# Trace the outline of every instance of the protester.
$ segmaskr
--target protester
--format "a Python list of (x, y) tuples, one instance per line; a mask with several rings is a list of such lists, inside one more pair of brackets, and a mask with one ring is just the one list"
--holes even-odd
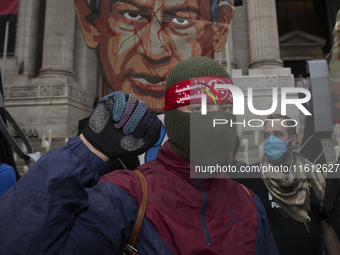
[(317, 166), (306, 159), (300, 154), (292, 150), (296, 144), (297, 138), (295, 123), (290, 117), (274, 114), (267, 117), (267, 121), (264, 127), (264, 147), (265, 155), (263, 155), (258, 163), (252, 165), (254, 171), (259, 170), (258, 172), (248, 175), (243, 175), (248, 179), (238, 179), (238, 181), (246, 186), (259, 196), (266, 210), (270, 226), (279, 251), (280, 255), (309, 254), (322, 255), (325, 247), (327, 255), (340, 254), (340, 246), (332, 228), (322, 209), (326, 183), (322, 174), (317, 171)]
[[(134, 121), (124, 122), (126, 113), (131, 111), (131, 101), (137, 103), (133, 96), (115, 92), (100, 101), (80, 137), (73, 137), (66, 146), (47, 152), (25, 175), (13, 189), (0, 198), (0, 254), (120, 254), (128, 241), (137, 213), (137, 207), (141, 203), (142, 191), (140, 182), (134, 171), (114, 171), (102, 177), (98, 183), (99, 175), (105, 168), (105, 162), (110, 158), (126, 156), (137, 154), (146, 149), (155, 142), (153, 138), (158, 136), (159, 123), (153, 121), (144, 137), (142, 135), (150, 118), (142, 118), (132, 136), (128, 135), (133, 129), (130, 124)], [(191, 120), (196, 121), (208, 129), (212, 129), (211, 117), (221, 117), (235, 120), (235, 116), (225, 111), (223, 106), (209, 105), (207, 115), (194, 113), (197, 106), (192, 104), (191, 100), (180, 101), (176, 89), (184, 90), (188, 89), (186, 82), (191, 78), (212, 76), (230, 81), (228, 73), (215, 61), (209, 58), (203, 57), (184, 61), (173, 68), (168, 77), (165, 110), (165, 123), (168, 129), (169, 139), (161, 148), (156, 159), (138, 168), (145, 177), (148, 187), (146, 212), (136, 246), (139, 254), (262, 254), (274, 255), (278, 253), (269, 228), (264, 209), (258, 197), (249, 190), (228, 178), (219, 179), (209, 178), (190, 178), (191, 160), (190, 133), (197, 132), (196, 126), (190, 126)], [(206, 133), (204, 139), (197, 139), (193, 142), (201, 144), (207, 140), (214, 143), (205, 144), (205, 153), (214, 158), (211, 148), (221, 148), (220, 155), (228, 155), (234, 144), (235, 128), (220, 127), (218, 133)], [(217, 163), (223, 162), (225, 157), (217, 158)], [(131, 116), (138, 116), (136, 109)], [(133, 138), (136, 132), (140, 138)], [(219, 137), (218, 141), (210, 139)], [(144, 106), (139, 109), (145, 111)]]
[[(340, 172), (336, 170), (333, 169), (333, 171), (328, 173), (327, 177), (327, 181), (325, 193), (324, 198), (324, 206), (326, 214), (329, 219), (331, 224), (338, 239), (339, 241), (340, 239), (340, 207), (338, 206), (340, 203)], [(339, 168), (340, 164), (340, 161), (338, 157), (337, 163), (336, 161), (334, 165), (332, 164), (331, 163), (332, 168)]]
[[(337, 13), (337, 17), (335, 25), (333, 31), (333, 46), (330, 52), (326, 58), (328, 63), (328, 67), (330, 79), (332, 99), (332, 104), (333, 124), (340, 123), (339, 94), (340, 83), (338, 78), (340, 77), (340, 51), (340, 8)], [(340, 170), (338, 170), (340, 162), (340, 155), (334, 165), (330, 163), (330, 167), (336, 168), (338, 169), (332, 171), (328, 172), (327, 178), (327, 182), (324, 200), (324, 205), (326, 213), (330, 221), (339, 240), (340, 240)]]
[[(307, 79), (303, 78), (302, 74), (299, 74), (296, 87), (301, 88), (303, 88), (309, 90), (310, 87)], [(298, 96), (300, 99), (305, 97), (305, 94), (303, 93), (298, 93)]]

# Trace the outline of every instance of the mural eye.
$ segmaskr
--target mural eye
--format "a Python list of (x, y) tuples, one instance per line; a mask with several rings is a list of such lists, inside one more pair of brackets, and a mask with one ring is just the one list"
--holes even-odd
[(141, 18), (142, 16), (139, 14), (125, 13), (124, 16), (125, 17), (128, 19), (133, 20), (137, 20)]
[(189, 23), (187, 19), (179, 19), (179, 20), (176, 18), (175, 18), (171, 21), (173, 22), (180, 25), (185, 25)]

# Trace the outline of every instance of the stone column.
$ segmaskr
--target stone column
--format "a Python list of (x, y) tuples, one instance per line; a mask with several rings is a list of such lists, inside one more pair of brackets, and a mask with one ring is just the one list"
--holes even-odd
[[(229, 31), (227, 40), (229, 41), (230, 45), (230, 55), (231, 55), (230, 57), (232, 65), (232, 69), (236, 69), (237, 67), (236, 63), (235, 62), (234, 57), (233, 40), (233, 29), (232, 29), (233, 27), (231, 23), (230, 31)], [(226, 53), (226, 57), (227, 55), (227, 43), (225, 47)]]
[[(37, 52), (41, 53), (42, 43), (43, 25), (39, 24), (43, 22), (43, 14), (45, 10), (45, 5), (43, 1), (35, 0), (27, 0), (25, 1), (19, 1), (18, 17), (17, 26), (15, 48), (15, 54), (17, 61), (20, 65), (20, 69), (21, 79), (23, 79), (23, 76), (33, 77), (37, 76), (39, 68), (40, 69), (38, 56)], [(18, 79), (18, 66), (14, 65), (13, 71), (14, 79)], [(14, 85), (15, 81), (13, 80), (9, 83)]]
[(248, 11), (249, 33), (250, 49), (251, 61), (249, 68), (261, 69), (276, 68), (283, 67), (283, 63), (280, 59), (280, 52), (278, 34), (277, 20), (275, 0), (248, 0)]
[(75, 26), (75, 11), (73, 1), (67, 0), (46, 0), (46, 9), (44, 33), (43, 54), (42, 67), (39, 73), (40, 76), (53, 76), (57, 75), (75, 77), (73, 69), (73, 54), (74, 48)]
[(89, 48), (86, 44), (83, 36), (81, 30), (80, 26), (78, 22), (76, 22), (75, 35), (74, 58), (74, 69), (78, 83), (79, 87), (84, 91), (97, 98), (98, 93), (97, 78), (97, 71), (98, 69), (97, 64), (97, 60), (95, 51)]

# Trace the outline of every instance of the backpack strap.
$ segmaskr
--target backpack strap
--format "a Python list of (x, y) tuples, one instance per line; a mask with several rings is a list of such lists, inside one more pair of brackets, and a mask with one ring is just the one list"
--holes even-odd
[(247, 193), (252, 200), (252, 197), (248, 190), (244, 185), (240, 184)]
[(147, 184), (143, 174), (138, 170), (133, 171), (135, 172), (139, 179), (141, 184), (143, 193), (142, 198), (142, 200), (138, 210), (137, 217), (130, 236), (128, 244), (125, 247), (123, 251), (123, 255), (136, 255), (138, 251), (136, 250), (135, 246), (138, 236), (140, 229), (141, 228), (145, 213), (147, 201)]

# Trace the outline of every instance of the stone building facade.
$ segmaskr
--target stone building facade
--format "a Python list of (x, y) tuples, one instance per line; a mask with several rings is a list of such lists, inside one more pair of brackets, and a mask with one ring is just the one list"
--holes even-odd
[(26, 132), (36, 129), (39, 135), (48, 134), (49, 130), (53, 130), (53, 137), (68, 137), (77, 133), (78, 120), (88, 116), (93, 108), (93, 103), (98, 95), (98, 73), (95, 53), (85, 45), (76, 17), (73, 1), (65, 0), (20, 0), (19, 4), (15, 50), (15, 55), (7, 57), (4, 90), (5, 105), (7, 109)]
[[(86, 46), (76, 17), (72, 0), (19, 0), (18, 18), (16, 35), (15, 54), (7, 57), (5, 73), (4, 96), (6, 108), (24, 130), (36, 130), (39, 135), (47, 134), (49, 130), (53, 130), (53, 137), (69, 137), (76, 134), (78, 129), (78, 120), (88, 116), (93, 108), (93, 104), (97, 97), (103, 96), (109, 90), (103, 83), (98, 70), (95, 53)], [(243, 6), (236, 6), (236, 13), (232, 23), (228, 40), (230, 44), (230, 56), (232, 63), (232, 77), (235, 85), (246, 91), (248, 87), (253, 87), (254, 107), (266, 109), (271, 105), (271, 87), (281, 87), (294, 86), (294, 68), (303, 65), (303, 60), (324, 58), (326, 54), (324, 47), (332, 38), (331, 34), (335, 21), (336, 14), (340, 6), (338, 0), (326, 0), (323, 15), (327, 18), (323, 25), (329, 36), (320, 37), (299, 29), (294, 29), (280, 36), (280, 23), (278, 17), (282, 10), (278, 8), (294, 2), (297, 6), (302, 2), (307, 6), (309, 2), (318, 2), (318, 0), (243, 0)], [(227, 69), (227, 47), (219, 54), (215, 54), (215, 58), (220, 61)], [(251, 118), (248, 111), (247, 118)]]

